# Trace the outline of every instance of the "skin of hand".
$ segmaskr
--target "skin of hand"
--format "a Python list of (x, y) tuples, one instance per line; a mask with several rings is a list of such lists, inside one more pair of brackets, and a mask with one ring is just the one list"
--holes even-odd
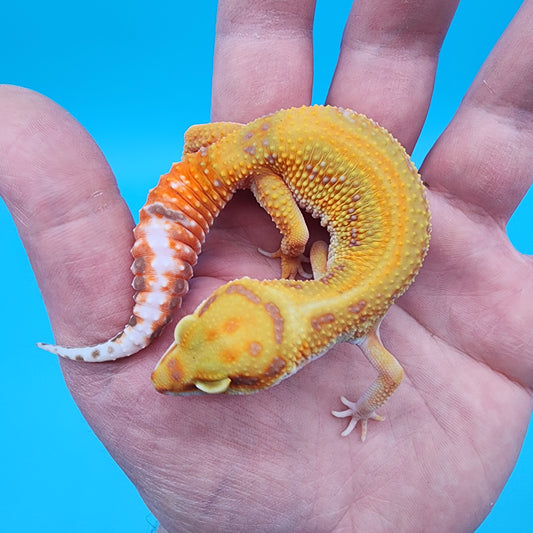
[[(148, 376), (172, 338), (174, 324), (223, 282), (245, 275), (279, 277), (279, 265), (257, 253), (257, 247), (276, 249), (280, 237), (269, 218), (248, 194), (239, 194), (222, 213), (208, 237), (184, 304), (162, 336), (146, 350), (126, 360), (90, 365), (61, 360), (61, 366), (72, 396), (97, 435), (137, 488), (148, 506), (167, 531), (472, 531), (486, 516), (514, 467), (531, 415), (533, 378), (533, 262), (513, 249), (505, 233), (506, 223), (530, 185), (533, 158), (533, 1), (525, 2), (477, 76), (456, 115), (425, 160), (420, 171), (429, 188), (433, 228), (430, 252), (415, 283), (388, 313), (381, 328), (383, 341), (405, 368), (405, 381), (381, 412), (387, 420), (371, 423), (365, 445), (355, 436), (340, 438), (343, 424), (329, 414), (341, 394), (355, 399), (375, 376), (355, 346), (342, 345), (271, 390), (244, 397), (166, 397), (155, 393)], [(87, 345), (113, 336), (129, 318), (132, 302), (130, 266), (133, 222), (106, 161), (86, 131), (67, 113), (44, 97), (20, 88), (0, 86), (0, 190), (16, 222), (45, 300), (58, 344)], [(363, 0), (354, 3), (327, 102), (363, 112), (389, 129), (411, 152), (421, 129), (429, 106), (440, 46), (456, 7), (457, 1), (406, 2)], [(312, 86), (312, 27), (315, 2), (304, 0), (291, 2), (232, 0), (219, 4), (213, 85), (213, 120), (247, 121), (280, 108), (310, 103)]]

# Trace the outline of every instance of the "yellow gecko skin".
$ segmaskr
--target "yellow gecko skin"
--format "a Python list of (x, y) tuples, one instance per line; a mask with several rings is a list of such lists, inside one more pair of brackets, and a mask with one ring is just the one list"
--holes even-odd
[[(377, 328), (386, 311), (414, 279), (428, 248), (430, 227), (428, 206), (420, 177), (403, 148), (388, 132), (367, 118), (347, 110), (317, 106), (281, 111), (234, 130), (231, 124), (218, 141), (212, 129), (223, 126), (201, 126), (189, 131), (191, 149), (206, 144), (204, 155), (184, 159), (194, 168), (203, 162), (213, 183), (229, 195), (238, 188), (250, 187), (284, 236), (277, 256), (281, 257), (283, 278), (294, 278), (309, 234), (296, 203), (319, 218), (331, 235), (326, 267), (313, 266), (315, 280), (299, 281), (290, 279), (259, 281), (245, 278), (226, 284), (201, 304), (193, 314), (181, 320), (175, 331), (175, 342), (156, 367), (152, 379), (157, 390), (168, 393), (207, 392), (249, 393), (274, 385), (326, 351), (338, 342), (352, 341), (360, 345), (378, 371), (379, 377), (356, 405), (343, 399), (349, 410), (333, 414), (352, 418), (345, 435), (351, 431), (359, 419), (363, 420), (363, 439), (368, 418), (381, 418), (374, 412), (390, 396), (401, 380), (403, 370), (379, 342)], [(323, 248), (311, 255), (312, 263), (320, 263), (325, 253)]]
[[(188, 280), (206, 234), (217, 215), (238, 189), (250, 188), (262, 207), (269, 213), (282, 235), (280, 249), (269, 256), (281, 258), (282, 279), (261, 281), (245, 278), (223, 285), (177, 325), (174, 341), (151, 374), (154, 387), (160, 392), (169, 394), (208, 393), (250, 393), (272, 386), (339, 343), (347, 341), (358, 345), (379, 374), (358, 402), (341, 399), (347, 409), (332, 414), (350, 419), (343, 436), (349, 434), (360, 420), (364, 440), (368, 419), (382, 419), (376, 412), (400, 384), (404, 370), (380, 342), (378, 327), (387, 310), (412, 282), (422, 264), (429, 245), (430, 219), (424, 186), (406, 151), (386, 130), (364, 116), (348, 110), (325, 105), (283, 110), (246, 124), (218, 123), (196, 126), (186, 132), (184, 156), (150, 193), (141, 213), (133, 251), (136, 294), (133, 317), (121, 333), (100, 345), (79, 349), (40, 345), (53, 353), (86, 361), (110, 360), (130, 355), (148, 344), (158, 334), (188, 289)], [(309, 212), (329, 231), (330, 243), (315, 242), (310, 251), (313, 279), (297, 279), (309, 235), (300, 207)]]

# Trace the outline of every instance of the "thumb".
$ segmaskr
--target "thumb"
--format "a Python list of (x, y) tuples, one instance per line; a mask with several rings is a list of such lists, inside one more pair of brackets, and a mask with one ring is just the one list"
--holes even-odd
[[(131, 289), (129, 271), (133, 224), (130, 213), (118, 190), (113, 174), (103, 155), (90, 136), (72, 116), (50, 100), (29, 90), (10, 86), (0, 86), (0, 193), (12, 215), (43, 295), (57, 342), (80, 345), (114, 333), (127, 319), (131, 310)], [(107, 304), (113, 302), (112, 309)]]

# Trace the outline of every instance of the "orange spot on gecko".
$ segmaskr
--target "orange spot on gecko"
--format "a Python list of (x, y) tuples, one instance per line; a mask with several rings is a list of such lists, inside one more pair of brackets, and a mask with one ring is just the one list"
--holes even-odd
[(224, 333), (230, 334), (235, 333), (241, 326), (241, 322), (235, 318), (231, 318), (224, 322), (225, 323), (221, 326)]
[(205, 340), (208, 342), (212, 342), (218, 339), (219, 337), (219, 330), (217, 329), (211, 329), (205, 332)]
[(235, 350), (230, 348), (230, 349), (223, 350), (220, 354), (220, 360), (225, 364), (233, 365), (239, 358), (239, 353)]

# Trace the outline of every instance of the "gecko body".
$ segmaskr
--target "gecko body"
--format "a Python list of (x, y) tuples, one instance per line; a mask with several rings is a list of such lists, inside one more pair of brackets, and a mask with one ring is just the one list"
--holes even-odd
[[(242, 277), (221, 287), (177, 324), (174, 341), (157, 365), (151, 379), (160, 393), (247, 393), (273, 386), (341, 341), (357, 343), (378, 372), (378, 377), (357, 402), (341, 399), (348, 409), (333, 414), (351, 419), (343, 434), (348, 434), (361, 419), (364, 438), (368, 418), (380, 419), (376, 412), (398, 386), (404, 374), (399, 364), (380, 342), (378, 330), (381, 319), (395, 300), (406, 290), (418, 271), (428, 248), (430, 229), (429, 212), (422, 181), (404, 149), (387, 131), (368, 118), (348, 110), (332, 107), (315, 106), (283, 110), (247, 124), (219, 123), (191, 127), (186, 134), (183, 157), (151, 192), (141, 212), (135, 236), (133, 271), (136, 294), (132, 318), (124, 330), (110, 340), (93, 347), (74, 348), (40, 345), (56, 354), (83, 361), (103, 361), (131, 355), (149, 344), (181, 303), (204, 239), (217, 215), (238, 189), (250, 188), (262, 207), (267, 211), (282, 234), (280, 249), (271, 256), (281, 258), (282, 279), (260, 281)], [(310, 252), (313, 280), (297, 279), (309, 235), (300, 207), (319, 219), (330, 233), (330, 244), (314, 243)]]

